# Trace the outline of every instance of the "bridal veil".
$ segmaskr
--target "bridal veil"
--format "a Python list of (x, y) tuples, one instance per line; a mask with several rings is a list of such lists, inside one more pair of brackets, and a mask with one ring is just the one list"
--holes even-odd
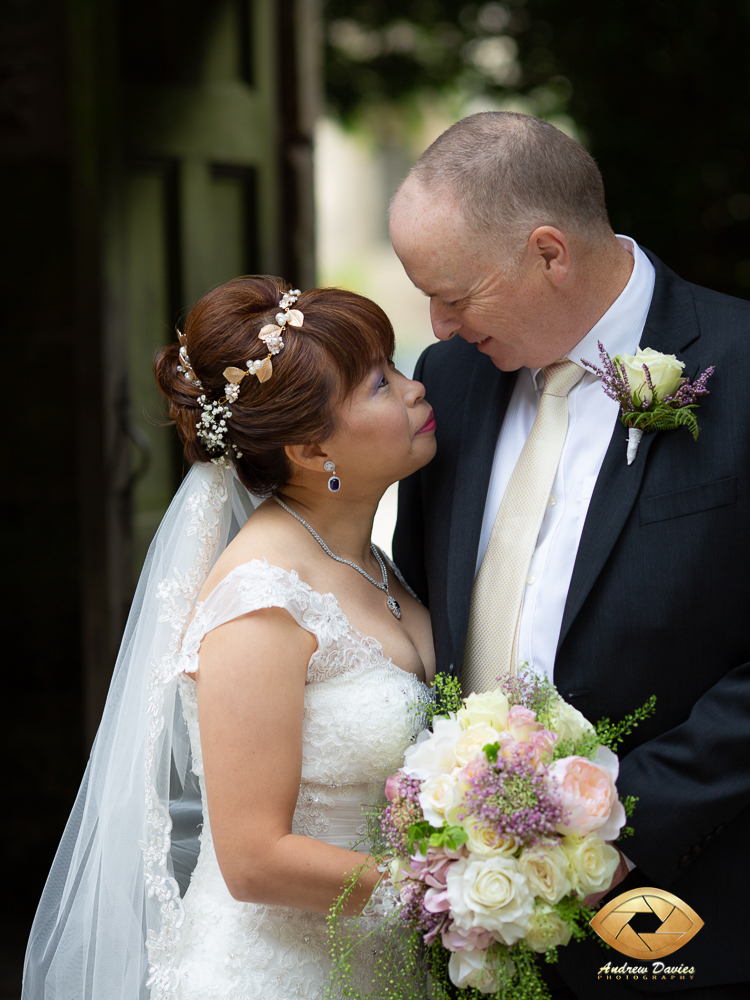
[(26, 956), (22, 1000), (171, 1000), (176, 984), (172, 961), (183, 918), (182, 897), (197, 856), (200, 797), (190, 766), (189, 740), (177, 692), (180, 644), (198, 594), (214, 562), (251, 513), (254, 502), (233, 471), (210, 463), (195, 463), (174, 498), (149, 549), (126, 626), (102, 718), (83, 781), (48, 878), (33, 925)]

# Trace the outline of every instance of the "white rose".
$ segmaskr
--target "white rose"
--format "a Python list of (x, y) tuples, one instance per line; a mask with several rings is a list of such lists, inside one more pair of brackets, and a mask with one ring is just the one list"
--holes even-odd
[(552, 907), (544, 903), (538, 903), (531, 918), (529, 930), (524, 940), (531, 949), (537, 952), (542, 953), (554, 947), (567, 945), (572, 935), (570, 927), (558, 914)]
[[(498, 985), (499, 957), (496, 948), (461, 950), (452, 953), (449, 961), (448, 972), (452, 983), (460, 989), (473, 988), (483, 993), (495, 993)], [(511, 960), (506, 958), (504, 962), (507, 976), (511, 977), (515, 971), (515, 967)]]
[(474, 854), (486, 857), (493, 856), (501, 856), (510, 857), (514, 855), (520, 845), (513, 837), (501, 837), (494, 828), (487, 824), (481, 822), (472, 816), (468, 816), (460, 823), (467, 834), (468, 839), (465, 846), (468, 851)]
[(675, 392), (681, 383), (683, 376), (684, 363), (677, 360), (675, 356), (661, 353), (649, 348), (642, 350), (639, 346), (635, 356), (627, 355), (617, 355), (612, 359), (616, 366), (626, 374), (634, 400), (648, 405), (651, 400), (651, 392), (648, 386), (643, 368), (644, 363), (648, 368), (657, 400), (661, 401)]
[(504, 943), (510, 946), (522, 938), (528, 930), (530, 916), (533, 909), (533, 898), (515, 859), (503, 857), (484, 858), (471, 856), (449, 865), (447, 876), (447, 896), (455, 923), (465, 931), (477, 927), (491, 931)]
[(560, 741), (569, 740), (577, 741), (590, 732), (594, 732), (594, 727), (579, 710), (578, 710), (561, 698), (552, 703), (550, 711), (551, 721), (551, 727), (558, 736)]
[(432, 826), (441, 827), (445, 819), (445, 812), (454, 802), (458, 781), (453, 774), (438, 774), (424, 781), (417, 796), (425, 818)]
[(427, 729), (420, 733), (415, 744), (405, 750), (403, 772), (412, 777), (426, 780), (438, 774), (449, 774), (456, 765), (454, 746), (457, 740), (462, 734), (461, 727), (455, 717), (437, 717), (434, 721), (432, 734)]
[(525, 875), (534, 894), (552, 904), (557, 902), (573, 889), (568, 876), (569, 859), (557, 841), (548, 841), (524, 850), (518, 859), (520, 871)]
[(494, 729), (485, 723), (476, 723), (468, 727), (454, 743), (455, 760), (461, 767), (480, 754), (484, 746), (488, 744), (493, 744), (499, 741), (499, 733)]
[(508, 696), (497, 690), (480, 694), (471, 693), (465, 701), (465, 707), (459, 710), (456, 714), (463, 729), (478, 723), (483, 723), (498, 731), (505, 730), (509, 708)]
[(568, 859), (568, 877), (580, 898), (608, 889), (619, 862), (619, 853), (616, 848), (605, 842), (597, 834), (593, 833), (584, 837), (572, 836), (563, 837), (561, 845)]

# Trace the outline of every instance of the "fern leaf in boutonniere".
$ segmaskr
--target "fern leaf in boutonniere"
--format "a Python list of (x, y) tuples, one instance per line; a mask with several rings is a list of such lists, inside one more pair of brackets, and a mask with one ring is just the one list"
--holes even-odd
[(693, 382), (681, 375), (685, 365), (674, 356), (661, 353), (648, 348), (643, 350), (639, 347), (635, 356), (617, 355), (611, 359), (599, 341), (600, 368), (581, 358), (581, 363), (601, 377), (605, 393), (620, 405), (620, 420), (628, 430), (627, 461), (629, 465), (635, 460), (639, 443), (644, 433), (687, 427), (695, 440), (700, 429), (694, 413), (698, 406), (697, 399), (709, 393), (705, 385), (715, 368), (711, 366)]

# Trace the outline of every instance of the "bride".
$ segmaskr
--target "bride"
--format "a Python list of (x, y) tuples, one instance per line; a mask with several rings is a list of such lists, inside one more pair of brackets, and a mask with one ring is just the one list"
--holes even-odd
[[(362, 806), (374, 802), (420, 728), (419, 704), (428, 702), (434, 663), (429, 617), (396, 570), (369, 541), (375, 510), (386, 487), (426, 464), (435, 454), (434, 421), (421, 385), (394, 370), (392, 326), (376, 304), (342, 290), (286, 291), (276, 278), (240, 278), (210, 292), (192, 308), (178, 344), (161, 350), (155, 370), (192, 468), (163, 521), (144, 567), (89, 766), (41, 900), (27, 952), (23, 999), (283, 1000), (326, 996), (332, 971), (326, 916), (353, 872), (363, 871), (344, 909), (346, 940), (369, 937), (354, 953), (352, 976), (361, 990), (372, 989), (378, 929), (389, 913), (391, 889), (367, 856)], [(250, 495), (267, 498), (248, 516)]]

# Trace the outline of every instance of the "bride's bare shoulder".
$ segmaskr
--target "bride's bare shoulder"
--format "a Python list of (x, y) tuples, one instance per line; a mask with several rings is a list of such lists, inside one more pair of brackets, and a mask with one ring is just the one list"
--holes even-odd
[(294, 537), (284, 519), (278, 516), (278, 507), (270, 500), (266, 500), (259, 505), (236, 536), (221, 554), (208, 576), (199, 596), (199, 600), (205, 600), (208, 595), (233, 569), (256, 560), (264, 560), (290, 572), (294, 570), (305, 580), (307, 569), (307, 558), (295, 543)]

